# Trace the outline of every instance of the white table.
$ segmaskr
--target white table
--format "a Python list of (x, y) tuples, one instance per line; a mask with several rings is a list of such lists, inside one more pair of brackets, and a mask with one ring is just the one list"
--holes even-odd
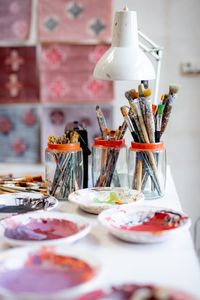
[[(76, 207), (76, 205), (66, 202), (60, 202), (59, 206), (59, 210), (70, 213), (74, 213), (83, 216), (91, 222), (93, 226), (90, 234), (74, 245), (82, 248), (94, 255), (98, 258), (102, 265), (102, 273), (101, 280), (106, 284), (111, 284), (131, 282), (144, 283), (154, 283), (179, 289), (190, 293), (200, 299), (200, 270), (197, 258), (193, 246), (192, 240), (188, 229), (178, 234), (176, 238), (159, 244), (146, 245), (126, 243), (117, 239), (111, 235), (103, 228), (99, 224), (95, 215), (87, 214)], [(145, 201), (145, 205), (152, 205), (159, 206), (181, 210), (181, 206), (169, 168), (168, 170), (166, 196), (159, 200)], [(40, 174), (44, 172), (43, 166), (31, 167), (25, 166), (22, 170), (22, 166), (13, 166), (13, 168), (9, 168), (9, 172), (13, 172), (18, 175), (25, 174)], [(8, 172), (8, 169), (4, 168), (0, 164), (0, 173)]]

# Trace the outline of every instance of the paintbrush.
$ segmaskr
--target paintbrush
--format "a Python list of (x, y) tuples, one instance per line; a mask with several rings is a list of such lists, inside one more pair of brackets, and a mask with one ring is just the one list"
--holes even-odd
[(139, 85), (140, 89), (140, 95), (142, 92), (142, 97), (140, 98), (143, 105), (143, 117), (148, 135), (150, 143), (155, 143), (155, 136), (154, 138), (155, 132), (155, 126), (153, 113), (152, 108), (151, 100), (150, 98), (151, 94), (151, 90), (149, 89), (145, 89)]
[(139, 142), (139, 139), (137, 133), (135, 131), (134, 127), (132, 123), (129, 115), (129, 111), (130, 109), (126, 106), (122, 106), (120, 109), (126, 123), (130, 131), (134, 141)]
[(173, 104), (175, 100), (175, 98), (178, 92), (179, 88), (178, 86), (172, 86), (172, 84), (169, 88), (169, 94), (167, 98), (166, 96), (165, 106), (162, 119), (162, 123), (161, 127), (160, 136), (161, 137), (165, 130), (169, 120), (169, 118), (171, 114)]
[(135, 109), (137, 113), (138, 118), (141, 130), (144, 138), (144, 142), (146, 143), (150, 143), (149, 139), (145, 125), (144, 120), (142, 114), (142, 112), (140, 106), (139, 101), (138, 99), (134, 99), (133, 104), (134, 102)]
[(135, 108), (134, 101), (134, 99), (137, 99), (138, 95), (138, 93), (133, 89), (134, 90), (127, 91), (125, 94), (125, 95), (128, 100), (130, 105), (129, 116), (133, 125), (134, 129), (137, 134), (139, 139), (138, 142), (144, 142), (144, 138), (143, 135), (138, 118), (137, 112)]
[(128, 125), (127, 127), (127, 122), (124, 120), (123, 124), (120, 126), (119, 127), (119, 131), (116, 137), (117, 139), (118, 140), (123, 139), (124, 136), (126, 132)]
[(96, 113), (97, 119), (99, 126), (100, 131), (103, 138), (106, 139), (107, 135), (106, 137), (106, 130), (107, 126), (105, 118), (103, 113), (98, 104), (96, 107)]
[(156, 117), (156, 124), (155, 139), (156, 142), (160, 142), (160, 136), (161, 130), (162, 118), (165, 106), (164, 104), (158, 104), (157, 112)]
[(9, 192), (13, 193), (12, 192), (20, 191), (25, 192), (42, 192), (42, 193), (46, 191), (46, 189), (42, 188), (35, 189), (30, 187), (25, 187), (27, 188), (14, 186), (12, 187), (4, 185), (0, 185), (0, 190)]

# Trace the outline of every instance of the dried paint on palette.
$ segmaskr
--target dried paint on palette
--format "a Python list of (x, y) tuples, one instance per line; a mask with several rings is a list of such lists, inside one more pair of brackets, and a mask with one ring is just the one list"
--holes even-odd
[(64, 45), (52, 44), (43, 46), (41, 55), (40, 68), (41, 74), (40, 78), (41, 84), (40, 88), (41, 90), (41, 101), (45, 102), (70, 103), (82, 103), (80, 104), (88, 103), (107, 102), (113, 100), (113, 85), (112, 81), (106, 81), (96, 80), (92, 75), (96, 63), (109, 47), (105, 45), (97, 46)]
[(37, 69), (36, 64), (36, 47), (1, 47), (0, 50), (0, 104), (16, 103), (20, 103), (39, 102), (39, 86)]
[(84, 283), (92, 279), (95, 275), (95, 270), (86, 262), (81, 259), (70, 256), (65, 256), (54, 253), (52, 249), (42, 248), (37, 252), (29, 255), (29, 256), (22, 267), (17, 269), (12, 269), (0, 271), (0, 287), (5, 289), (12, 293), (18, 294), (25, 293), (31, 293), (43, 295), (49, 295), (66, 290)]
[[(38, 219), (30, 218), (26, 223), (20, 224), (16, 224), (12, 222), (9, 225), (9, 218), (4, 233), (5, 237), (16, 240), (36, 241), (51, 240), (65, 238), (78, 233), (80, 229), (84, 229), (78, 227), (77, 224), (69, 220), (50, 218), (44, 218)], [(7, 223), (5, 220), (5, 224)]]
[(71, 42), (84, 43), (89, 42), (93, 43), (105, 42), (109, 41), (111, 36), (111, 30), (112, 6), (111, 0), (81, 0), (77, 1), (65, 0), (59, 0), (55, 1), (47, 0), (39, 0), (39, 7), (38, 28), (40, 41), (45, 42), (55, 41), (64, 42)]
[(39, 116), (37, 108), (29, 106), (9, 106), (5, 107), (0, 107), (0, 145), (1, 143), (0, 152), (0, 161), (5, 162), (15, 162), (34, 163), (39, 162), (39, 156), (40, 134), (40, 125)]
[(14, 0), (1, 0), (0, 3), (0, 23), (1, 27), (0, 34), (0, 41), (22, 41), (27, 39), (29, 35), (30, 28), (31, 14), (32, 1), (30, 0), (22, 0), (18, 1)]
[[(47, 107), (43, 107), (42, 115), (43, 117), (41, 121), (42, 123), (42, 154), (44, 160), (44, 154), (46, 146), (46, 142), (49, 135), (63, 135), (65, 128), (71, 129), (74, 121), (79, 121), (87, 129), (88, 133), (89, 144), (92, 145), (93, 139), (99, 135), (99, 129), (96, 117), (95, 106), (89, 105), (76, 106), (72, 106), (68, 105), (68, 106)], [(107, 121), (109, 129), (113, 127), (113, 111), (111, 105), (102, 105), (101, 107), (103, 111)]]

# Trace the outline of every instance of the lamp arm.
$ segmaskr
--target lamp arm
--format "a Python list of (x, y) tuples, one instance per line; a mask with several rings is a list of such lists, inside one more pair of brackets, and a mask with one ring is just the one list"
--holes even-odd
[(157, 104), (158, 102), (158, 92), (160, 80), (161, 63), (163, 51), (164, 48), (160, 46), (154, 42), (142, 32), (143, 31), (138, 30), (138, 34), (147, 44), (146, 46), (143, 42), (139, 41), (139, 45), (141, 49), (145, 52), (149, 53), (152, 57), (154, 57), (157, 62), (156, 75), (156, 79), (154, 91), (154, 103)]

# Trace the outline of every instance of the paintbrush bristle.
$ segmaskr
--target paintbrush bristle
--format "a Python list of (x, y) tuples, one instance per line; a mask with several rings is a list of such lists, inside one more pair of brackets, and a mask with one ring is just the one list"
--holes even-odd
[(138, 87), (138, 92), (140, 97), (143, 97), (144, 95), (144, 89), (145, 91), (144, 86), (143, 84), (139, 84)]
[(131, 98), (130, 91), (126, 91), (128, 92), (125, 92), (125, 97), (126, 97), (128, 101), (132, 99)]
[(130, 95), (132, 99), (134, 99), (138, 98), (139, 94), (138, 93), (135, 89), (131, 89), (129, 92)]
[(121, 106), (123, 107), (120, 107), (121, 112), (124, 117), (127, 116), (128, 116), (129, 111), (129, 107), (125, 106)]
[(169, 88), (169, 94), (173, 95), (178, 93), (179, 89), (179, 86), (175, 85), (170, 85)]
[(147, 88), (149, 89), (144, 89), (143, 94), (144, 97), (150, 97), (152, 93), (151, 90), (152, 89)]

